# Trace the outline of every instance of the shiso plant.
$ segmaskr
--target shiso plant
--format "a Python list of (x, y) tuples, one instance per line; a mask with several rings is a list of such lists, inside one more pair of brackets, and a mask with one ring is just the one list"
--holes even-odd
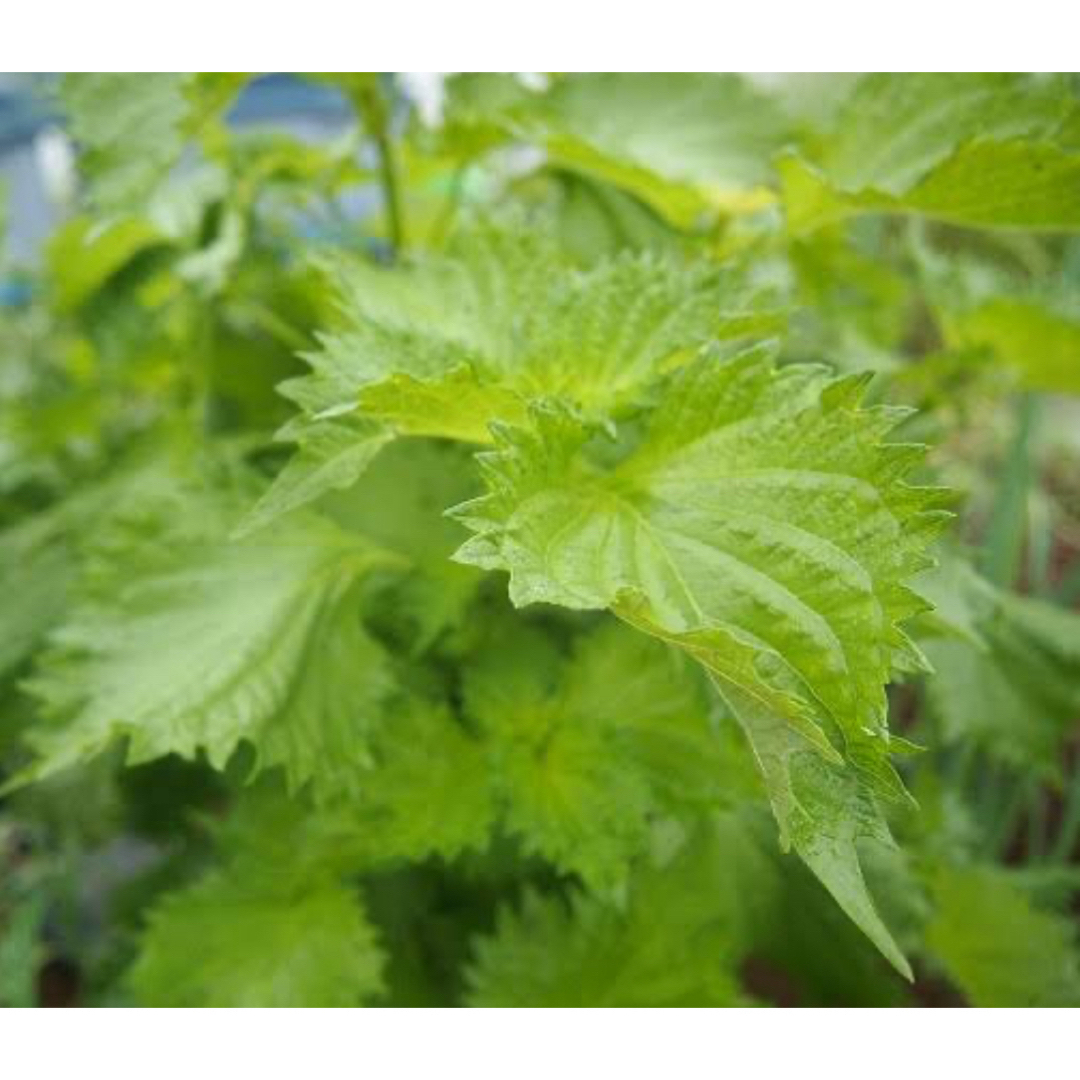
[(1080, 1005), (1076, 922), (1080, 825), (1080, 405), (1080, 85), (1067, 75), (882, 75), (754, 80), (715, 74), (456, 75), (444, 81), (440, 117), (420, 117), (404, 79), (378, 74), (309, 75), (352, 119), (319, 141), (235, 119), (254, 75), (66, 75), (52, 92), (78, 154), (80, 190), (35, 268), (8, 268), (23, 289), (0, 310), (0, 1002), (7, 1005), (302, 1006)]

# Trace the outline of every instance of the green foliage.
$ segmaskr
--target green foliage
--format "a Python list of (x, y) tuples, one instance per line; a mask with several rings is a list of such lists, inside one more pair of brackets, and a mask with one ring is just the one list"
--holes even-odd
[(326, 884), (292, 893), (269, 889), (264, 893), (247, 877), (238, 881), (216, 876), (168, 897), (152, 914), (141, 957), (132, 974), (134, 992), (145, 1004), (166, 1007), (341, 1007), (353, 1005), (379, 989), (379, 955), (372, 935), (349, 889)]
[(628, 885), (625, 903), (615, 907), (578, 892), (565, 899), (526, 893), (518, 910), (502, 909), (494, 936), (478, 942), (476, 962), (470, 972), (470, 1003), (482, 1006), (566, 1007), (570, 1006), (677, 1007), (727, 1006), (743, 1004), (733, 968), (746, 944), (740, 938), (738, 899), (720, 838), (707, 828), (701, 836), (685, 842), (674, 854), (658, 852), (636, 870)]
[(137, 763), (173, 752), (189, 758), (201, 750), (215, 767), (223, 768), (243, 740), (254, 745), (258, 768), (283, 766), (293, 787), (311, 780), (331, 794), (352, 787), (368, 756), (367, 735), (376, 722), (390, 677), (383, 650), (363, 630), (350, 595), (355, 583), (385, 556), (323, 520), (311, 518), (247, 543), (221, 541), (231, 518), (228, 496), (175, 487), (176, 477), (151, 475), (134, 479), (131, 503), (101, 527), (85, 601), (74, 607), (52, 637), (54, 650), (42, 676), (31, 684), (47, 719), (32, 740), (38, 758), (27, 775), (42, 778), (101, 751), (116, 737), (129, 738), (128, 760)]
[(316, 827), (307, 822), (278, 794), (264, 787), (243, 799), (233, 820), (216, 832), (223, 863), (181, 890), (169, 892), (149, 910), (140, 956), (130, 973), (131, 988), (138, 1001), (165, 1007), (340, 1007), (356, 1005), (381, 992), (384, 957), (355, 886), (347, 880), (345, 850), (352, 831), (334, 827), (328, 819)]
[(5, 921), (0, 932), (0, 1004), (9, 1008), (31, 1008), (35, 1001), (35, 978), (43, 950), (40, 942), (44, 905), (38, 896), (23, 897), (7, 911)]
[(988, 300), (970, 311), (955, 317), (949, 330), (960, 345), (986, 346), (996, 352), (1005, 363), (1019, 372), (1024, 383), (1032, 389), (1076, 393), (1080, 392), (1080, 379), (1076, 359), (1080, 352), (1080, 320), (1029, 299), (1000, 297)]
[(518, 95), (501, 104), (499, 120), (509, 129), (542, 146), (553, 163), (570, 171), (615, 185), (641, 200), (678, 226), (690, 228), (730, 208), (770, 201), (764, 186), (771, 176), (770, 158), (788, 134), (789, 123), (775, 103), (736, 76), (695, 73), (669, 73), (659, 76), (628, 73), (585, 74), (556, 79), (544, 94)]
[[(966, 624), (950, 626), (944, 621), (929, 629), (922, 644), (936, 671), (927, 688), (932, 713), (939, 723), (941, 745), (978, 748), (1000, 762), (1043, 779), (1059, 779), (1063, 749), (1080, 705), (1080, 616), (1034, 599), (1002, 593), (961, 563), (950, 563), (937, 576), (950, 578)], [(934, 595), (944, 586), (941, 580), (927, 583), (927, 591)]]
[(582, 272), (570, 268), (555, 246), (538, 234), (481, 226), (458, 234), (445, 253), (386, 270), (343, 256), (327, 262), (341, 315), (342, 327), (322, 337), (322, 350), (308, 356), (313, 373), (283, 388), (304, 410), (280, 435), (300, 444), (300, 452), (257, 508), (249, 529), (330, 489), (351, 486), (389, 439), (398, 435), (434, 436), (478, 444), (489, 443), (491, 422), (523, 420), (528, 401), (557, 395), (590, 415), (628, 410), (663, 369), (711, 337), (732, 338), (772, 327), (776, 316), (735, 272), (704, 265), (680, 266), (648, 255), (619, 257)]
[(924, 74), (903, 79), (884, 74), (865, 77), (853, 90), (812, 163), (793, 156), (782, 164), (786, 205), (793, 229), (808, 229), (849, 214), (871, 210), (912, 211), (956, 224), (1043, 230), (1080, 229), (1080, 151), (1077, 104), (1066, 86), (1054, 80), (1039, 80), (1027, 75), (988, 75)]
[(698, 810), (716, 800), (723, 766), (719, 741), (711, 724), (701, 684), (676, 655), (607, 623), (576, 641), (572, 657), (562, 658), (550, 638), (537, 631), (502, 629), (487, 641), (485, 651), (464, 671), (465, 709), (481, 727), (499, 784), (507, 828), (521, 836), (526, 847), (602, 891), (621, 883), (630, 859), (646, 846), (650, 821), (663, 814)]
[(1057, 915), (1035, 909), (1023, 889), (1000, 870), (976, 868), (941, 871), (933, 883), (937, 912), (927, 932), (930, 946), (976, 1007), (1076, 1007), (1080, 1002), (1080, 956), (1075, 949), (1074, 934), (1068, 922)]
[(914, 656), (898, 622), (924, 606), (902, 581), (926, 565), (924, 546), (941, 516), (929, 511), (934, 494), (901, 483), (919, 448), (878, 442), (898, 418), (886, 410), (859, 410), (857, 382), (829, 382), (818, 370), (789, 367), (778, 373), (759, 349), (725, 362), (708, 356), (678, 371), (631, 451), (609, 470), (588, 455), (588, 431), (568, 413), (536, 412), (534, 431), (503, 429), (497, 453), (486, 458), (491, 494), (456, 511), (479, 533), (457, 557), (481, 567), (507, 569), (515, 605), (541, 601), (576, 608), (609, 608), (632, 625), (686, 651), (707, 669), (746, 730), (763, 769), (785, 845), (793, 843), (853, 916), (884, 943), (889, 941), (862, 889), (853, 843), (862, 834), (885, 836), (872, 797), (900, 798), (903, 788), (889, 764), (884, 689), (895, 655)]
[(82, 150), (81, 165), (92, 188), (94, 204), (102, 211), (128, 213), (149, 196), (179, 159), (190, 134), (226, 108), (244, 77), (227, 73), (81, 73), (64, 76), (59, 93), (72, 135)]
[(356, 113), (340, 136), (315, 145), (227, 118), (246, 75), (65, 75), (59, 92), (86, 185), (21, 294), (0, 315), (0, 1002), (34, 1003), (42, 966), (57, 958), (78, 965), (81, 1003), (162, 1006), (554, 1006), (911, 1005), (950, 995), (978, 1005), (1077, 1004), (1080, 777), (1073, 747), (1080, 706), (1080, 495), (1076, 425), (1080, 159), (1075, 82), (1066, 77), (909, 75), (754, 80), (710, 74), (459, 75), (448, 80), (441, 124), (425, 127), (391, 75), (322, 75)]

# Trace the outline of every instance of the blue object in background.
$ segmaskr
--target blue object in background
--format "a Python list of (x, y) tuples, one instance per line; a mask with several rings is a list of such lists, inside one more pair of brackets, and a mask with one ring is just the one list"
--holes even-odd
[[(56, 75), (42, 73), (30, 75), (0, 75), (0, 187), (6, 191), (6, 236), (0, 237), (0, 272), (6, 266), (34, 265), (44, 242), (57, 223), (58, 212), (49, 195), (43, 168), (46, 142), (62, 125), (62, 117), (49, 101)], [(305, 139), (330, 138), (347, 128), (355, 119), (350, 105), (336, 88), (277, 72), (257, 78), (247, 84), (226, 118), (235, 127), (271, 124)], [(0, 294), (0, 303), (9, 304), (4, 297), (21, 295), (15, 286), (8, 282)]]
[(0, 308), (18, 308), (26, 306), (33, 297), (33, 289), (31, 283), (27, 280), (18, 276), (13, 275), (6, 278), (0, 279)]

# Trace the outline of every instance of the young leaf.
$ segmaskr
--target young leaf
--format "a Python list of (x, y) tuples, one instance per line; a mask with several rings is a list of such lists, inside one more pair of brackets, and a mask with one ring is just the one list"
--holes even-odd
[(570, 659), (560, 657), (551, 640), (536, 630), (502, 628), (465, 670), (465, 706), (480, 726), (509, 829), (523, 839), (525, 846), (566, 871), (579, 873), (591, 889), (607, 890), (623, 882), (631, 859), (645, 848), (653, 818), (718, 802), (724, 774), (721, 753), (697, 676), (673, 650), (609, 624), (579, 640)]
[(329, 1008), (354, 1006), (381, 991), (383, 958), (354, 889), (324, 878), (282, 887), (269, 867), (258, 875), (214, 871), (189, 888), (170, 893), (151, 910), (140, 954), (129, 978), (138, 1004), (153, 1007), (316, 1007)]
[(591, 415), (606, 415), (631, 406), (666, 365), (680, 362), (706, 339), (736, 337), (774, 327), (777, 317), (735, 272), (704, 265), (685, 267), (648, 255), (626, 255), (581, 272), (568, 268), (554, 245), (535, 234), (478, 227), (459, 234), (446, 255), (420, 257), (400, 268), (382, 269), (342, 256), (326, 262), (341, 308), (342, 327), (322, 337), (322, 350), (307, 357), (313, 374), (282, 387), (304, 412), (281, 436), (300, 443), (301, 452), (246, 523), (248, 529), (329, 489), (353, 482), (391, 433), (449, 438), (482, 445), (489, 443), (491, 421), (524, 422), (528, 400), (557, 395)]
[(476, 1006), (559, 1007), (655, 1007), (726, 1006), (746, 1004), (733, 971), (747, 944), (740, 916), (738, 887), (754, 887), (717, 831), (706, 827), (672, 856), (657, 856), (637, 867), (629, 883), (627, 904), (621, 908), (583, 894), (572, 894), (570, 900), (527, 893), (518, 911), (500, 910), (495, 935), (476, 940), (476, 960), (469, 972), (469, 1003)]
[[(909, 487), (902, 478), (921, 457), (921, 448), (881, 442), (899, 416), (894, 410), (859, 407), (862, 380), (831, 381), (816, 367), (774, 369), (767, 352), (758, 348), (725, 363), (707, 356), (676, 373), (641, 436), (613, 466), (594, 449), (588, 429), (564, 410), (536, 408), (532, 428), (498, 428), (499, 449), (483, 457), (490, 494), (454, 511), (477, 534), (456, 556), (466, 563), (510, 572), (510, 596), (517, 606), (540, 601), (581, 609), (608, 608), (639, 629), (685, 649), (742, 702), (748, 699), (763, 719), (744, 725), (758, 754), (788, 762), (793, 747), (761, 743), (759, 732), (775, 728), (811, 754), (816, 770), (801, 770), (816, 794), (797, 835), (805, 851), (811, 830), (844, 846), (851, 858), (813, 858), (814, 868), (840, 893), (859, 885), (852, 870), (854, 836), (834, 837), (837, 820), (852, 820), (856, 832), (885, 830), (868, 824), (874, 795), (902, 799), (903, 787), (890, 764), (884, 686), (898, 657), (914, 663), (919, 658), (898, 623), (927, 606), (903, 582), (930, 562), (924, 548), (943, 521), (932, 491)], [(788, 828), (782, 802), (798, 790), (791, 778), (765, 768), (781, 827)], [(823, 769), (830, 762), (845, 769), (843, 783)]]
[(494, 814), (490, 770), (480, 742), (465, 730), (446, 707), (421, 700), (397, 704), (392, 721), (375, 737), (374, 765), (365, 776), (360, 795), (349, 803), (349, 813), (358, 834), (357, 843), (368, 864), (423, 859), (435, 854), (447, 860), (470, 848), (482, 850), (490, 832)]

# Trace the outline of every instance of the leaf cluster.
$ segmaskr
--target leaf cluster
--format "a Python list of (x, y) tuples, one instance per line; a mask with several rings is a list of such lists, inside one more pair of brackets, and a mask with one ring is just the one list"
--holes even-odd
[(1080, 785), (1074, 742), (1080, 707), (1080, 505), (1075, 428), (1080, 365), (1080, 98), (1068, 77), (899, 75), (758, 81), (713, 74), (460, 75), (445, 80), (440, 122), (423, 121), (400, 79), (367, 73), (317, 76), (350, 119), (320, 144), (242, 122), (254, 75), (65, 75), (57, 89), (83, 177), (80, 201), (51, 239), (27, 300), (0, 309), (0, 1002), (28, 1005), (48, 963), (77, 965), (83, 1002), (172, 1006), (533, 1005), (613, 1006), (904, 1005), (946, 998), (981, 1005), (1080, 1004), (1075, 918)]

